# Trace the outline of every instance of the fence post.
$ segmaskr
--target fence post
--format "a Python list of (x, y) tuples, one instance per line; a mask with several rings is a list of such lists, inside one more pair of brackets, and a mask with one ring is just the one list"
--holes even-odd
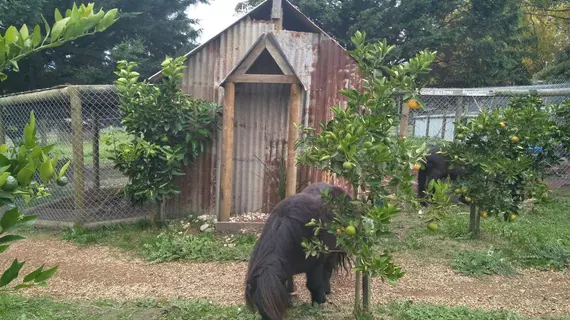
[(5, 114), (4, 109), (4, 107), (0, 106), (0, 145), (6, 144), (5, 126), (3, 116)]
[(461, 118), (463, 114), (463, 96), (459, 96), (458, 98), (457, 96), (457, 103), (455, 113), (455, 121), (454, 136), (454, 141), (455, 139), (455, 134), (456, 130), (455, 129)]
[(100, 188), (100, 129), (100, 123), (99, 114), (93, 108), (92, 111), (93, 133), (92, 149), (93, 161), (94, 180), (96, 190)]
[(83, 138), (83, 129), (82, 108), (81, 99), (78, 88), (74, 86), (70, 86), (68, 89), (70, 102), (71, 114), (72, 138), (72, 145), (73, 155), (72, 159), (74, 180), (73, 178), (74, 190), (75, 216), (76, 223), (80, 225), (84, 222), (85, 199), (84, 176), (84, 161)]
[(400, 122), (399, 134), (400, 138), (403, 138), (408, 136), (409, 126), (409, 108), (407, 104), (408, 103), (402, 103), (402, 108)]
[(223, 222), (228, 222), (230, 218), (232, 198), (233, 170), (233, 155), (234, 133), (234, 115), (235, 93), (235, 83), (230, 82), (225, 85), (224, 95), (223, 118), (222, 154), (221, 194), (221, 203), (218, 221)]

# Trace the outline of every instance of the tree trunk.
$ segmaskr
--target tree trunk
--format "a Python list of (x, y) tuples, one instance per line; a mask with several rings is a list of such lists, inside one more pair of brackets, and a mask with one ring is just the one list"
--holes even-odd
[[(361, 271), (356, 271), (355, 288), (354, 313), (357, 318), (361, 315), (361, 306), (362, 290), (362, 286), (363, 280)], [(354, 183), (353, 188), (353, 198), (354, 200), (358, 199), (358, 185)], [(356, 218), (358, 225), (358, 232), (362, 231), (361, 221), (361, 217), (360, 213), (357, 213)], [(358, 266), (360, 265), (358, 257), (356, 257), (357, 265)]]
[(370, 282), (370, 277), (368, 273), (363, 274), (362, 288), (363, 298), (362, 304), (363, 306), (362, 310), (364, 315), (368, 315), (369, 311), (370, 297), (371, 293)]
[(472, 203), (470, 206), (470, 215), (469, 232), (473, 235), (478, 236), (480, 231), (480, 215), (478, 211), (476, 206)]

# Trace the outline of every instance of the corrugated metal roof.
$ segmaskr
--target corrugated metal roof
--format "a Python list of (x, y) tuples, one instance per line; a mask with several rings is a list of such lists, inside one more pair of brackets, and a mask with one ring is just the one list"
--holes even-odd
[[(261, 3), (245, 14), (226, 28), (208, 40), (184, 55), (187, 57), (191, 56), (199, 51), (220, 36), (225, 33), (230, 29), (240, 23), (245, 19), (249, 18), (260, 10), (272, 0), (266, 0)], [(291, 9), (300, 17), (321, 33), (327, 37), (333, 42), (341, 48), (345, 49), (339, 42), (323, 30), (307, 16), (300, 11), (299, 8), (294, 5), (287, 0), (283, 0), (283, 5), (287, 5)], [(162, 73), (162, 69), (148, 78), (151, 81), (157, 80)]]

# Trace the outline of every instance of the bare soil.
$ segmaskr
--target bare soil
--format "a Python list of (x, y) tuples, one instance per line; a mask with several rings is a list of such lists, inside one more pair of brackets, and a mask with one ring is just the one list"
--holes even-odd
[[(159, 299), (205, 299), (224, 305), (243, 303), (244, 280), (247, 264), (242, 262), (230, 263), (200, 263), (180, 262), (153, 264), (132, 257), (115, 249), (104, 247), (93, 247), (79, 248), (68, 242), (42, 237), (35, 237), (13, 244), (0, 260), (0, 267), (6, 267), (15, 257), (26, 262), (23, 275), (44, 263), (48, 266), (60, 264), (60, 269), (47, 288), (37, 288), (21, 293), (31, 296), (50, 296), (55, 298), (132, 300), (153, 297)], [(546, 272), (534, 270), (521, 270), (519, 275), (507, 278), (497, 276), (481, 279), (458, 275), (449, 267), (441, 264), (422, 261), (408, 254), (397, 254), (396, 259), (408, 274), (394, 287), (375, 279), (373, 285), (373, 302), (382, 304), (395, 300), (408, 300), (452, 306), (464, 305), (471, 308), (493, 310), (508, 310), (527, 316), (547, 316), (570, 315), (570, 275), (558, 272)], [(329, 299), (335, 306), (351, 303), (353, 298), (353, 275), (337, 274), (333, 280), (333, 292)], [(304, 285), (304, 275), (298, 275), (295, 280), (298, 293), (297, 300), (309, 301), (308, 293)]]

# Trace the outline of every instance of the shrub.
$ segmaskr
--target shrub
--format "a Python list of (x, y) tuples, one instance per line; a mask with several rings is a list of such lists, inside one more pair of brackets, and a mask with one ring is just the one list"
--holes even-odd
[[(179, 193), (174, 178), (183, 175), (183, 165), (191, 165), (204, 149), (207, 142), (211, 139), (222, 107), (210, 102), (189, 98), (179, 89), (182, 82), (185, 56), (174, 59), (167, 57), (163, 64), (163, 77), (161, 83), (153, 86), (146, 81), (139, 81), (139, 74), (134, 71), (137, 63), (124, 61), (118, 63), (116, 86), (119, 90), (120, 108), (123, 118), (122, 123), (133, 139), (118, 141), (114, 138), (108, 139), (106, 143), (115, 147), (111, 159), (119, 170), (130, 179), (125, 189), (126, 194), (134, 204), (156, 204)], [(151, 210), (151, 222), (155, 224), (155, 210)]]

